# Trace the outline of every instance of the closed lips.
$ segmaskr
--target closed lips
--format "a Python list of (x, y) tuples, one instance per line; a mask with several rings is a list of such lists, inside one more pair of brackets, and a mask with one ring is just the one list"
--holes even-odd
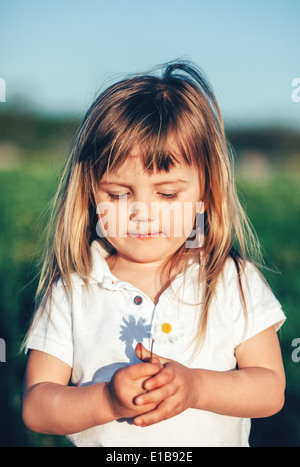
[(150, 233), (130, 233), (129, 231), (129, 235), (133, 237), (156, 237), (154, 236), (158, 237), (162, 232)]

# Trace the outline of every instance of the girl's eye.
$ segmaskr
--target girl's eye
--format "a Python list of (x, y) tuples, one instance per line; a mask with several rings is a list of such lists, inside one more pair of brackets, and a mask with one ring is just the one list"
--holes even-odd
[(117, 200), (124, 199), (127, 197), (128, 193), (120, 194), (115, 194), (117, 195), (109, 193), (108, 192), (109, 197), (113, 200)]
[[(114, 194), (108, 193), (108, 195), (113, 201), (118, 200), (126, 199), (127, 195), (129, 195), (129, 193), (119, 194)], [(178, 197), (178, 193), (173, 193), (169, 194), (163, 193), (159, 193), (160, 196), (165, 199), (177, 199)]]
[(170, 199), (177, 199), (178, 197), (178, 193), (174, 193), (170, 194), (161, 193), (159, 194), (163, 197), (161, 198)]

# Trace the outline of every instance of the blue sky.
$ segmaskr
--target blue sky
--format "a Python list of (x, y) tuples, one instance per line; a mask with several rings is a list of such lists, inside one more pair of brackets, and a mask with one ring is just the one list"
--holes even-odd
[(292, 101), (292, 80), (300, 76), (299, 46), (300, 42), (300, 0), (147, 0), (0, 0), (0, 77), (6, 80), (7, 103), (17, 95), (30, 102), (43, 112), (83, 114), (91, 103), (99, 90), (130, 73), (141, 72), (161, 63), (179, 58), (188, 58), (203, 69), (213, 86), (225, 120), (229, 125), (260, 124), (272, 123), (299, 126), (300, 120), (300, 104)]

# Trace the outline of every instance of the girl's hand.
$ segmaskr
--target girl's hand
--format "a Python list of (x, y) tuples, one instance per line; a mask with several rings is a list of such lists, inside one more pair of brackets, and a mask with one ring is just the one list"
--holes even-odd
[(137, 405), (135, 401), (138, 396), (146, 392), (143, 384), (159, 372), (161, 368), (161, 365), (158, 359), (153, 359), (152, 363), (140, 363), (119, 369), (113, 376), (110, 382), (106, 384), (105, 390), (106, 396), (106, 401), (113, 415), (114, 419), (123, 418), (131, 418), (143, 413), (153, 410), (158, 405), (155, 402), (142, 404)]
[[(139, 426), (148, 426), (170, 418), (193, 406), (197, 398), (197, 388), (193, 370), (173, 360), (163, 358), (155, 355), (155, 362), (157, 358), (163, 366), (161, 370), (144, 382), (143, 386), (148, 392), (141, 394), (135, 399), (135, 403), (139, 406), (143, 407), (153, 405), (155, 408), (134, 418), (134, 423)], [(136, 348), (136, 354), (139, 359), (145, 362), (149, 361), (150, 357), (150, 353), (142, 344), (138, 344)]]

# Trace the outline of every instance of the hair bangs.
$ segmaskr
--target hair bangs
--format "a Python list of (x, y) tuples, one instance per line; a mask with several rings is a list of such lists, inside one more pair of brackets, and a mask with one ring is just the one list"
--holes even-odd
[[(192, 118), (190, 109), (186, 108), (174, 99), (170, 101), (170, 97), (162, 94), (153, 97), (145, 96), (139, 96), (133, 107), (132, 97), (122, 104), (119, 114), (119, 118), (115, 120), (116, 128), (110, 127), (110, 139), (108, 133), (103, 136), (102, 131), (98, 131), (98, 139), (95, 143), (98, 156), (93, 164), (93, 171), (94, 181), (99, 182), (104, 174), (116, 170), (132, 155), (140, 155), (143, 160), (144, 169), (151, 172), (156, 171), (163, 171), (167, 172), (176, 165), (183, 162), (188, 165), (199, 165), (199, 140), (199, 131), (191, 125)], [(106, 143), (104, 147), (103, 140)]]

